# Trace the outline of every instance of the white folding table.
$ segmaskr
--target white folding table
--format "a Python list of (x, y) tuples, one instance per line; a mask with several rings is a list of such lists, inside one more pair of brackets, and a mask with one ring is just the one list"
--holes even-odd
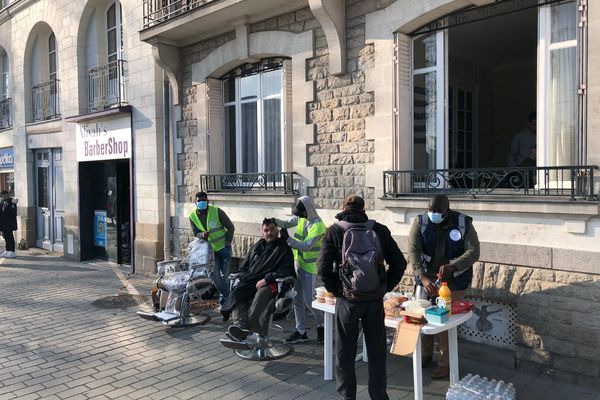
[[(458, 353), (457, 336), (457, 326), (472, 318), (472, 311), (467, 312), (450, 316), (449, 321), (444, 324), (435, 324), (429, 323), (421, 328), (421, 333), (431, 335), (437, 334), (448, 330), (449, 357), (450, 379), (450, 384), (458, 383), (459, 379)], [(335, 305), (326, 304), (313, 301), (312, 307), (324, 312), (324, 380), (333, 380), (334, 353), (333, 352), (333, 319), (335, 311)], [(419, 336), (413, 357), (414, 395), (415, 400), (423, 400), (421, 353), (421, 340)], [(400, 318), (389, 318), (385, 317), (385, 326), (396, 329)], [(363, 341), (363, 360), (368, 361), (365, 345)]]

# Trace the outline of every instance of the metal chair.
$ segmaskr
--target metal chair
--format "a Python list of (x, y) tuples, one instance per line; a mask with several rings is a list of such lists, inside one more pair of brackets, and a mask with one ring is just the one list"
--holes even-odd
[[(245, 359), (260, 361), (276, 360), (285, 357), (293, 352), (293, 347), (291, 344), (275, 342), (269, 339), (268, 334), (264, 336), (253, 333), (244, 341), (239, 341), (231, 339), (220, 339), (221, 344), (225, 347), (233, 349), (238, 356)], [(270, 310), (269, 323), (269, 331), (273, 327), (272, 322), (275, 313), (283, 313), (291, 308), (293, 300), (293, 296), (287, 295), (289, 291), (293, 290), (293, 286), (295, 281), (293, 277), (277, 278), (277, 293), (275, 299), (270, 302), (268, 306)], [(240, 274), (231, 274), (229, 277), (233, 287)]]

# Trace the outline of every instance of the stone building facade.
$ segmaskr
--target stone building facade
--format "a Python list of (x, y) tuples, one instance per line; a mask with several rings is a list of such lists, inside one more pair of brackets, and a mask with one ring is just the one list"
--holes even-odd
[[(171, 19), (148, 18), (139, 38), (152, 45), (175, 93), (181, 94), (172, 104), (172, 113), (179, 116), (173, 147), (175, 165), (172, 176), (176, 195), (172, 204), (172, 242), (175, 252), (183, 253), (191, 235), (187, 218), (194, 192), (206, 189), (212, 202), (225, 210), (237, 226), (233, 252), (240, 258), (257, 237), (262, 217), (286, 217), (295, 198), (303, 193), (314, 197), (324, 221), (333, 223), (343, 197), (354, 192), (365, 197), (369, 216), (388, 225), (403, 251), (411, 222), (423, 211), (429, 194), (443, 191), (451, 194), (452, 208), (473, 216), (482, 245), (481, 259), (476, 265), (470, 296), (481, 301), (498, 302), (515, 310), (517, 320), (503, 322), (516, 338), (508, 347), (518, 368), (527, 368), (571, 381), (599, 386), (600, 378), (598, 347), (600, 320), (592, 311), (600, 295), (598, 236), (600, 225), (597, 179), (592, 176), (600, 161), (598, 97), (600, 93), (599, 55), (600, 2), (531, 2), (472, 0), (261, 1), (197, 3), (174, 11)], [(261, 162), (249, 169), (246, 162), (262, 152), (266, 141), (244, 154), (250, 121), (237, 109), (259, 95), (242, 96), (243, 85), (279, 69), (282, 77), (279, 97), (281, 104), (281, 163), (279, 171), (260, 170)], [(505, 171), (512, 136), (531, 122), (530, 111), (537, 111), (537, 147), (529, 147), (537, 169)], [(414, 284), (409, 270), (400, 285), (408, 290)], [(271, 132), (259, 126), (251, 135), (267, 135)]]
[(143, 6), (135, 2), (103, 1), (44, 1), (12, 0), (2, 2), (0, 13), (0, 52), (7, 57), (2, 69), (3, 97), (10, 99), (10, 107), (1, 108), (10, 118), (10, 123), (0, 128), (0, 147), (12, 147), (14, 152), (14, 194), (18, 201), (18, 223), (17, 242), (64, 253), (68, 258), (79, 260), (101, 258), (138, 267), (140, 271), (152, 271), (157, 260), (163, 259), (163, 143), (162, 70), (154, 63), (151, 46), (138, 40), (138, 32), (143, 26)]

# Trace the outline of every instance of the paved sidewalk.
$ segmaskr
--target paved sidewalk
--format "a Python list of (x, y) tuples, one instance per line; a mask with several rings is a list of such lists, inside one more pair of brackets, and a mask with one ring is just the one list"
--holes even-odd
[[(227, 325), (212, 311), (213, 319), (204, 326), (189, 328), (166, 328), (162, 324), (144, 320), (134, 315), (139, 306), (123, 309), (100, 309), (91, 304), (97, 299), (122, 293), (148, 295), (152, 280), (141, 276), (129, 276), (128, 269), (102, 262), (74, 263), (42, 250), (36, 249), (19, 253), (17, 260), (0, 259), (0, 279), (2, 290), (0, 301), (0, 399), (243, 399), (336, 399), (335, 382), (322, 380), (322, 347), (313, 342), (297, 345), (293, 354), (281, 360), (261, 363), (242, 360), (218, 343)], [(473, 372), (515, 383), (520, 399), (555, 399), (600, 400), (600, 394), (572, 386), (554, 383), (546, 379), (467, 360), (460, 360), (462, 374)], [(391, 356), (387, 360), (390, 399), (412, 399), (412, 366), (410, 358)], [(431, 381), (429, 368), (424, 374), (425, 399), (444, 399), (448, 382)], [(359, 398), (366, 399), (367, 364), (357, 362)], [(315, 331), (309, 331), (309, 337), (315, 338)], [(294, 327), (287, 321), (288, 332)]]

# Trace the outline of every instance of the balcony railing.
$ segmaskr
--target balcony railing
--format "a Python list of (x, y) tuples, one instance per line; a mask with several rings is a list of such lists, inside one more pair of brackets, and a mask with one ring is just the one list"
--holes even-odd
[(11, 117), (11, 110), (12, 102), (11, 98), (6, 98), (8, 99), (0, 100), (0, 130), (9, 128), (12, 126)]
[(144, 28), (148, 28), (188, 12), (203, 5), (219, 0), (143, 0)]
[(91, 68), (88, 72), (89, 111), (97, 111), (112, 107), (121, 105), (127, 103), (126, 94), (126, 87), (125, 82), (127, 61), (122, 60), (118, 60), (108, 64)]
[(594, 182), (594, 171), (598, 170), (598, 166), (558, 166), (556, 167), (530, 167), (471, 169), (418, 170), (402, 171), (385, 171), (383, 175), (384, 197), (398, 198), (404, 196), (410, 196), (429, 195), (441, 193), (452, 195), (466, 195), (474, 197), (489, 195), (534, 196), (558, 196), (567, 197), (571, 200), (581, 199), (592, 200), (597, 200), (598, 181)]
[(59, 96), (59, 80), (54, 79), (46, 82), (35, 85), (32, 89), (33, 109), (33, 121), (42, 121), (60, 117)]
[(243, 193), (251, 191), (262, 191), (279, 192), (285, 194), (298, 194), (298, 180), (293, 178), (300, 176), (294, 172), (282, 172), (280, 173), (235, 173), (215, 175), (200, 175), (200, 190), (207, 192), (239, 192)]

